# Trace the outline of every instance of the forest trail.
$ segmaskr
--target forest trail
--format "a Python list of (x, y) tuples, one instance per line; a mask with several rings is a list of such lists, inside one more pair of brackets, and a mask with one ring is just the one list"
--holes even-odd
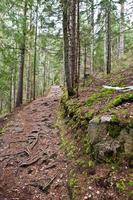
[(19, 111), (15, 115), (13, 120), (9, 123), (4, 131), (6, 133), (1, 136), (0, 141), (0, 200), (61, 200), (65, 200), (69, 199), (67, 193), (68, 193), (66, 180), (67, 174), (67, 161), (63, 153), (60, 148), (60, 144), (59, 131), (55, 126), (56, 118), (56, 112), (59, 105), (60, 87), (54, 85), (47, 96), (40, 98), (25, 106)]

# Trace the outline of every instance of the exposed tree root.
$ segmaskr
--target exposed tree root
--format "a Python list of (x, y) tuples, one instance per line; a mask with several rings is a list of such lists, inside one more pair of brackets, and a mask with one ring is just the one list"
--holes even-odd
[(47, 192), (50, 186), (56, 178), (58, 174), (58, 173), (52, 178), (51, 179), (48, 183), (45, 184), (43, 181), (38, 180), (40, 181), (36, 181), (30, 184), (32, 186), (37, 187), (43, 192)]

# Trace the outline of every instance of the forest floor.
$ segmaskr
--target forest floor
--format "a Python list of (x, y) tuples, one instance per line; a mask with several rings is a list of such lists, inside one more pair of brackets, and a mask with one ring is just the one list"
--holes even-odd
[(11, 118), (4, 129), (4, 133), (0, 139), (0, 200), (58, 200), (62, 200), (68, 199), (67, 182), (67, 161), (60, 147), (60, 143), (59, 130), (55, 126), (56, 116), (59, 103), (60, 89), (58, 86), (53, 86), (46, 97), (39, 98), (28, 105), (24, 106), (13, 114)]

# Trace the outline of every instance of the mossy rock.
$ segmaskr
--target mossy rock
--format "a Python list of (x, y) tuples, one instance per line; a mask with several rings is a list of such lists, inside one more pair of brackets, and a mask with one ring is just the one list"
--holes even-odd
[(112, 105), (116, 107), (124, 103), (129, 102), (133, 102), (133, 93), (125, 93), (127, 94), (123, 94), (118, 96), (112, 101)]

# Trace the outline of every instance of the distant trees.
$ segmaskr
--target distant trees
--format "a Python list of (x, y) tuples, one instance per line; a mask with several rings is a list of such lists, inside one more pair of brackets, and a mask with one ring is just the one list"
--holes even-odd
[(119, 57), (121, 58), (123, 56), (124, 52), (124, 10), (125, 0), (121, 0), (119, 1), (120, 5), (120, 35), (119, 50)]
[[(28, 102), (36, 98), (36, 96), (43, 95), (45, 91), (50, 85), (60, 83), (61, 79), (60, 77), (62, 73), (61, 69), (63, 64), (63, 47), (62, 38), (58, 31), (55, 27), (55, 21), (60, 17), (57, 11), (59, 3), (56, 0), (56, 4), (54, 6), (53, 2), (48, 2), (44, 4), (44, 0), (21, 0), (23, 1), (13, 0), (12, 1), (4, 0), (0, 6), (0, 62), (0, 114), (5, 113), (13, 110), (17, 106), (19, 106), (23, 103)], [(55, 20), (51, 19), (50, 16), (54, 14), (55, 12)], [(38, 4), (42, 8), (38, 10)]]

